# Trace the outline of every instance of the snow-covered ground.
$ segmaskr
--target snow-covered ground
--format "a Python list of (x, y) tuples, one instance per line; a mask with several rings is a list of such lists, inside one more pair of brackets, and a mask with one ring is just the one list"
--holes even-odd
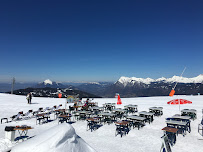
[[(154, 121), (150, 124), (146, 123), (146, 126), (145, 126), (139, 130), (137, 128), (131, 129), (128, 135), (122, 137), (118, 136), (115, 137), (115, 124), (106, 124), (101, 127), (97, 130), (92, 132), (86, 131), (87, 127), (87, 121), (78, 121), (72, 125), (75, 130), (76, 134), (80, 136), (84, 141), (94, 149), (99, 152), (142, 152), (159, 152), (162, 142), (161, 138), (160, 138), (163, 134), (162, 128), (166, 126), (165, 118), (172, 116), (179, 113), (179, 106), (177, 105), (167, 105), (167, 102), (173, 99), (180, 98), (186, 99), (192, 101), (192, 104), (182, 105), (180, 107), (182, 109), (188, 108), (189, 109), (197, 109), (197, 119), (191, 122), (191, 133), (188, 133), (184, 138), (182, 135), (178, 135), (176, 144), (172, 148), (173, 152), (203, 152), (203, 140), (197, 140), (202, 137), (197, 132), (198, 125), (201, 121), (202, 117), (203, 101), (203, 96), (175, 96), (173, 97), (150, 97), (128, 98), (121, 98), (123, 104), (116, 107), (122, 108), (128, 104), (134, 104), (138, 105), (138, 111), (148, 111), (150, 107), (158, 106), (159, 107), (163, 107), (163, 112), (164, 114), (160, 117), (154, 117)], [(63, 109), (64, 107), (65, 99), (47, 98), (39, 97), (33, 97), (32, 104), (28, 106), (25, 96), (20, 96), (4, 94), (0, 94), (0, 118), (6, 117), (9, 118), (13, 115), (17, 114), (20, 111), (24, 111), (24, 113), (31, 109), (36, 110), (40, 107), (51, 107), (55, 105), (63, 104)], [(32, 126), (34, 129), (29, 130), (28, 135), (30, 136), (39, 135), (51, 128), (57, 126), (58, 122), (57, 120), (41, 125), (36, 125), (36, 118), (26, 120), (13, 122), (0, 124), (0, 151), (4, 151), (8, 148), (14, 146), (14, 144), (11, 144), (8, 140), (4, 139), (4, 132), (5, 126), (10, 126), (25, 125)], [(99, 106), (102, 106), (102, 104), (112, 102), (116, 103), (117, 102), (115, 98), (101, 98), (99, 99), (94, 99), (94, 102), (98, 102)], [(16, 132), (16, 136), (19, 134)]]

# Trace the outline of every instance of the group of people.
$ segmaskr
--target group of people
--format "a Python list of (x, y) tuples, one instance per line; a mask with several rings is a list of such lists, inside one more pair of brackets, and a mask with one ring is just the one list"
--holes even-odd
[[(87, 98), (87, 101), (86, 99), (84, 106), (83, 104), (82, 109), (87, 110), (89, 106), (89, 98)], [(73, 106), (77, 111), (77, 102), (76, 103), (75, 101)]]

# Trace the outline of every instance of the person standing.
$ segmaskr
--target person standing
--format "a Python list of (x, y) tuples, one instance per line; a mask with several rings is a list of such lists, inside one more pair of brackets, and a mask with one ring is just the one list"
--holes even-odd
[(76, 109), (76, 112), (78, 108), (77, 103), (78, 102), (74, 102), (74, 106), (73, 104), (74, 109)]
[(88, 97), (85, 104), (88, 105), (89, 105), (89, 99)]
[(28, 93), (26, 99), (28, 100), (28, 104), (31, 104), (32, 94), (30, 93)]

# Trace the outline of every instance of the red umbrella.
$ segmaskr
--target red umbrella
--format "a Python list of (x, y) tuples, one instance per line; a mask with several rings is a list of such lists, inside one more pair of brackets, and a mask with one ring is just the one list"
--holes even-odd
[(179, 106), (179, 112), (180, 110), (180, 104), (191, 104), (192, 102), (185, 99), (174, 99), (166, 103), (169, 104), (175, 104), (173, 105), (178, 104)]
[(191, 104), (192, 102), (185, 99), (176, 99), (172, 100), (166, 103), (169, 104)]

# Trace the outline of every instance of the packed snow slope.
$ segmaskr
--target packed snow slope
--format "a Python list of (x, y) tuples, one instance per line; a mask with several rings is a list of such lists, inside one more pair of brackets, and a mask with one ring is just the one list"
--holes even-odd
[[(77, 121), (71, 125), (75, 130), (76, 134), (82, 138), (86, 143), (94, 149), (99, 152), (156, 152), (160, 151), (160, 149), (162, 142), (161, 138), (160, 138), (163, 134), (162, 128), (166, 126), (165, 119), (179, 113), (179, 105), (168, 105), (167, 102), (173, 99), (180, 98), (189, 100), (193, 102), (192, 104), (181, 105), (180, 109), (197, 109), (197, 119), (191, 122), (191, 133), (187, 133), (185, 137), (178, 135), (176, 144), (172, 148), (172, 152), (203, 152), (203, 140), (197, 140), (202, 138), (198, 133), (198, 125), (201, 121), (202, 117), (203, 101), (203, 96), (178, 96), (170, 97), (164, 96), (166, 97), (150, 97), (128, 98), (121, 98), (122, 102), (122, 105), (117, 105), (118, 108), (122, 108), (128, 104), (134, 104), (138, 105), (138, 112), (143, 111), (148, 111), (150, 107), (158, 106), (159, 107), (163, 107), (163, 115), (160, 117), (154, 117), (154, 121), (150, 124), (146, 123), (144, 127), (139, 130), (137, 128), (131, 129), (128, 135), (122, 137), (118, 136), (115, 136), (116, 127), (114, 123), (109, 125), (105, 124), (95, 131), (87, 131), (87, 121)], [(28, 106), (25, 96), (21, 96), (4, 94), (0, 94), (0, 118), (5, 117), (9, 118), (20, 111), (24, 111), (24, 113), (31, 109), (36, 110), (40, 107), (51, 107), (55, 105), (63, 104), (63, 109), (64, 107), (65, 99), (48, 98), (38, 97), (33, 97), (32, 104)], [(26, 125), (31, 126), (34, 128), (27, 132), (29, 136), (36, 136), (36, 137), (41, 135), (53, 127), (59, 126), (57, 120), (44, 124), (40, 125), (36, 125), (36, 119), (32, 117), (32, 119), (0, 124), (0, 151), (4, 151), (15, 146), (15, 143), (10, 143), (8, 140), (4, 139), (4, 132), (5, 126), (9, 126)], [(94, 102), (98, 102), (99, 106), (102, 106), (102, 104), (112, 102), (116, 103), (117, 102), (116, 98), (99, 98), (94, 100)], [(30, 141), (24, 142), (26, 148), (31, 142), (31, 138)], [(51, 119), (55, 119), (53, 115), (51, 115)], [(18, 132), (16, 132), (16, 136), (19, 136)], [(33, 142), (37, 145), (37, 140)], [(66, 128), (61, 132), (65, 132)]]
[(54, 128), (49, 129), (43, 133), (32, 138), (13, 147), (11, 152), (96, 152), (95, 150), (91, 148), (88, 144), (84, 142), (84, 140), (79, 137), (75, 132), (74, 128), (70, 125), (66, 123), (52, 127)]

